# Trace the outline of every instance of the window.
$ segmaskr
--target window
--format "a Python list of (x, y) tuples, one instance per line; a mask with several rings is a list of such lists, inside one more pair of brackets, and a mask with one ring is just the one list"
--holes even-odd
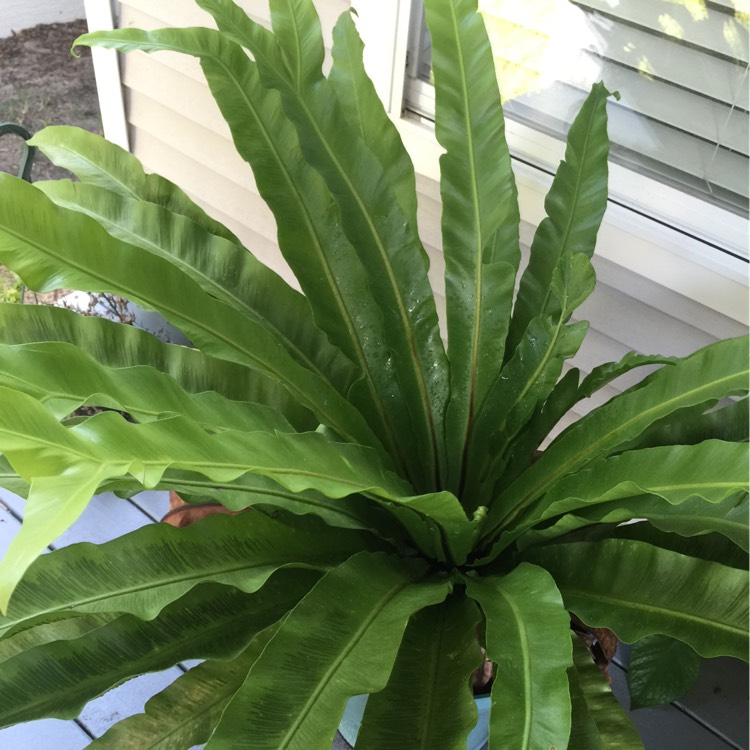
[[(481, 0), (479, 7), (484, 11), (508, 118), (561, 139), (591, 85), (599, 80), (621, 93), (621, 100), (609, 102), (611, 158), (616, 162), (746, 218), (748, 214), (748, 145), (750, 141), (748, 106), (748, 44), (746, 22), (728, 0), (707, 6), (704, 0), (578, 0), (575, 4), (566, 0)], [(420, 2), (413, 12), (405, 107), (417, 114), (431, 118), (434, 108), (430, 72), (430, 41)]]
[[(613, 161), (610, 180), (612, 198), (601, 234), (599, 254), (654, 281), (739, 320), (747, 320), (747, 295), (748, 67), (746, 15), (737, 14), (735, 6), (747, 0), (576, 0), (479, 0), (492, 32), (507, 39), (512, 28), (527, 35), (526, 46), (506, 44), (504, 55), (496, 51), (506, 103), (508, 138), (515, 158), (522, 217), (534, 225), (543, 217), (543, 200), (550, 178), (565, 149), (560, 137), (590, 83), (602, 77), (611, 89), (621, 89), (622, 102), (612, 104)], [(355, 1), (366, 46), (366, 64), (413, 157), (418, 172), (437, 180), (439, 149), (432, 131), (429, 74), (429, 41), (424, 32), (419, 0)], [(528, 28), (546, 53), (560, 56), (552, 65), (528, 55)], [(510, 88), (502, 78), (509, 68), (516, 73)], [(574, 38), (577, 45), (561, 51), (561, 43)], [(660, 107), (666, 123), (657, 121)]]

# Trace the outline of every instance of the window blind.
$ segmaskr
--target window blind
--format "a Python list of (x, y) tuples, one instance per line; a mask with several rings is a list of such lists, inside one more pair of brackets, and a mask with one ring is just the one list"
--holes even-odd
[[(612, 159), (641, 174), (661, 181), (747, 217), (750, 126), (748, 94), (748, 0), (479, 0), (488, 27), (507, 116), (554, 136), (563, 137), (591, 85), (599, 79), (622, 96), (619, 101), (609, 100)], [(416, 11), (411, 36), (406, 108), (429, 118), (434, 114), (434, 96), (430, 84), (430, 42), (421, 7)]]

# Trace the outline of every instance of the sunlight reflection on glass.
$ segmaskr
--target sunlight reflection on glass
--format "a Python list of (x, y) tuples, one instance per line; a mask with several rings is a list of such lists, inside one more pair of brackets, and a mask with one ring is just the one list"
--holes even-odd
[[(748, 26), (750, 0), (508, 0), (477, 0), (490, 36), (502, 96), (509, 119), (561, 139), (592, 84), (602, 79), (609, 90), (621, 92), (621, 101), (608, 104), (613, 159), (630, 169), (743, 214), (747, 214), (750, 129), (748, 80)], [(420, 78), (430, 80), (430, 42), (425, 28), (421, 36)], [(418, 114), (430, 113), (429, 94), (413, 104)]]
[(584, 56), (581, 48), (594, 44), (595, 38), (584, 12), (566, 0), (530, 0), (520, 3), (515, 0), (480, 0), (479, 9), (483, 14), (493, 45), (496, 67), (503, 97), (506, 101), (523, 94), (549, 87), (562, 77), (567, 79), (571, 74), (585, 75), (587, 79), (595, 80), (600, 66)]

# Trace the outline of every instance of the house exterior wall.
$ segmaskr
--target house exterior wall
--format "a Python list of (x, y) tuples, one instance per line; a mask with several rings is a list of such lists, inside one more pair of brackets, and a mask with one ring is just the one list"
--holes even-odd
[[(227, 127), (209, 93), (198, 62), (190, 58), (170, 53), (150, 55), (132, 53), (120, 59), (131, 148), (148, 170), (159, 172), (185, 189), (193, 198), (236, 233), (255, 255), (293, 282), (276, 245), (276, 222), (257, 192), (249, 166), (235, 154)], [(746, 330), (743, 324), (649, 280), (647, 269), (638, 274), (603, 258), (594, 259), (599, 281), (597, 290), (578, 312), (577, 318), (590, 320), (591, 328), (586, 343), (572, 363), (586, 373), (599, 362), (616, 360), (632, 349), (647, 353), (684, 355), (715, 340), (742, 334)], [(187, 0), (122, 0), (119, 5), (119, 26), (147, 28), (212, 24), (209, 16)], [(440, 232), (440, 203), (438, 182), (422, 175), (418, 177), (420, 231), (431, 261), (430, 274), (441, 314), (444, 310)], [(317, 0), (328, 49), (331, 43), (330, 32), (336, 17), (349, 6), (348, 0)], [(255, 19), (268, 24), (268, 3), (264, 0), (245, 0), (241, 3)], [(603, 392), (607, 398), (632, 383), (637, 375), (621, 379)], [(535, 228), (528, 222), (521, 224), (523, 245), (527, 251)]]

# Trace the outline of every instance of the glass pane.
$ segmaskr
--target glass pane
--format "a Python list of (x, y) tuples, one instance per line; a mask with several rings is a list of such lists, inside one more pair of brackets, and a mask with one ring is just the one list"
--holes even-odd
[[(744, 215), (748, 214), (748, 145), (750, 138), (748, 91), (748, 14), (739, 9), (747, 0), (584, 0), (478, 0), (491, 38), (501, 90), (508, 116), (551, 135), (562, 138), (591, 85), (601, 79), (610, 90), (618, 90), (622, 99), (608, 103), (613, 160), (637, 171)], [(421, 15), (414, 37), (417, 58), (410, 69), (414, 78), (430, 82), (430, 38)], [(408, 104), (422, 115), (432, 116), (430, 94), (418, 86), (408, 97)]]

